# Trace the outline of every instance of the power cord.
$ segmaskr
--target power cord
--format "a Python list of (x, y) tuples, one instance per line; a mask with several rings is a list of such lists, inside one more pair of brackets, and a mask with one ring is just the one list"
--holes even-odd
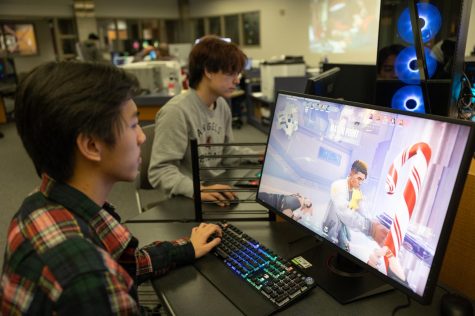
[(411, 304), (411, 300), (409, 296), (407, 295), (406, 294), (407, 302), (404, 304), (402, 304), (395, 307), (392, 312), (392, 316), (396, 315), (397, 312), (405, 308), (408, 308)]

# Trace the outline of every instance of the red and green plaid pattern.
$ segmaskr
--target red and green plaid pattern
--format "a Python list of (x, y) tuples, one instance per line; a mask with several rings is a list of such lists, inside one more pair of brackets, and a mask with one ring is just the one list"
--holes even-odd
[(20, 209), (12, 220), (8, 231), (4, 265), (0, 282), (0, 314), (5, 315), (29, 314), (36, 315), (54, 314), (87, 315), (117, 314), (124, 315), (134, 315), (138, 313), (136, 298), (136, 284), (166, 272), (173, 267), (194, 261), (194, 251), (192, 245), (185, 240), (170, 242), (157, 242), (138, 250), (138, 240), (131, 235), (127, 228), (121, 225), (119, 217), (110, 205), (98, 206), (80, 192), (66, 185), (56, 183), (45, 175), (39, 190), (26, 198)]

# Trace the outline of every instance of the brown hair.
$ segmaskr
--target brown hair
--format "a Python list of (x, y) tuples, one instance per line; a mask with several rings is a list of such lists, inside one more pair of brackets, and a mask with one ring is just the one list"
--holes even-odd
[(235, 74), (239, 73), (243, 70), (247, 57), (236, 44), (227, 42), (216, 36), (205, 36), (194, 46), (189, 56), (189, 86), (196, 89), (203, 77), (205, 70), (212, 73), (215, 73), (220, 71), (226, 74)]
[(355, 172), (355, 173), (360, 172), (364, 174), (367, 179), (368, 169), (367, 164), (364, 162), (360, 160), (355, 160), (352, 165), (351, 170)]

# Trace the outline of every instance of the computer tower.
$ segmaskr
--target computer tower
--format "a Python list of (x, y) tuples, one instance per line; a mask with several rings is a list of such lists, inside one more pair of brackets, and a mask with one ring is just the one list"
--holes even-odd
[[(374, 104), (397, 108), (408, 111), (416, 111), (454, 117), (458, 116), (457, 103), (460, 93), (460, 81), (462, 76), (464, 56), (471, 6), (471, 0), (434, 0), (423, 2), (412, 0), (382, 0), (381, 5), (378, 45), (376, 90)], [(399, 89), (394, 89), (397, 85), (394, 81), (399, 81)]]

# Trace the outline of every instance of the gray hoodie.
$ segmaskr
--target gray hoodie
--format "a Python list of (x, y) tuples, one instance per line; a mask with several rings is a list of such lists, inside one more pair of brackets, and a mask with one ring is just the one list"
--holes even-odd
[[(201, 100), (193, 88), (186, 92), (176, 96), (160, 109), (155, 118), (156, 127), (149, 169), (149, 181), (158, 190), (160, 195), (159, 199), (163, 200), (178, 195), (193, 197), (191, 154), (189, 140), (196, 137), (198, 144), (229, 143), (233, 142), (231, 110), (225, 99), (221, 97), (217, 99), (215, 108), (211, 109)], [(236, 154), (242, 153), (248, 154), (256, 152), (248, 148), (229, 146), (224, 147), (218, 146), (211, 147), (199, 147), (199, 154), (204, 155)], [(224, 161), (220, 158), (207, 158), (200, 162), (200, 166), (215, 166), (234, 163), (236, 160), (228, 160)], [(222, 170), (210, 170), (201, 177), (214, 177), (222, 173)]]

